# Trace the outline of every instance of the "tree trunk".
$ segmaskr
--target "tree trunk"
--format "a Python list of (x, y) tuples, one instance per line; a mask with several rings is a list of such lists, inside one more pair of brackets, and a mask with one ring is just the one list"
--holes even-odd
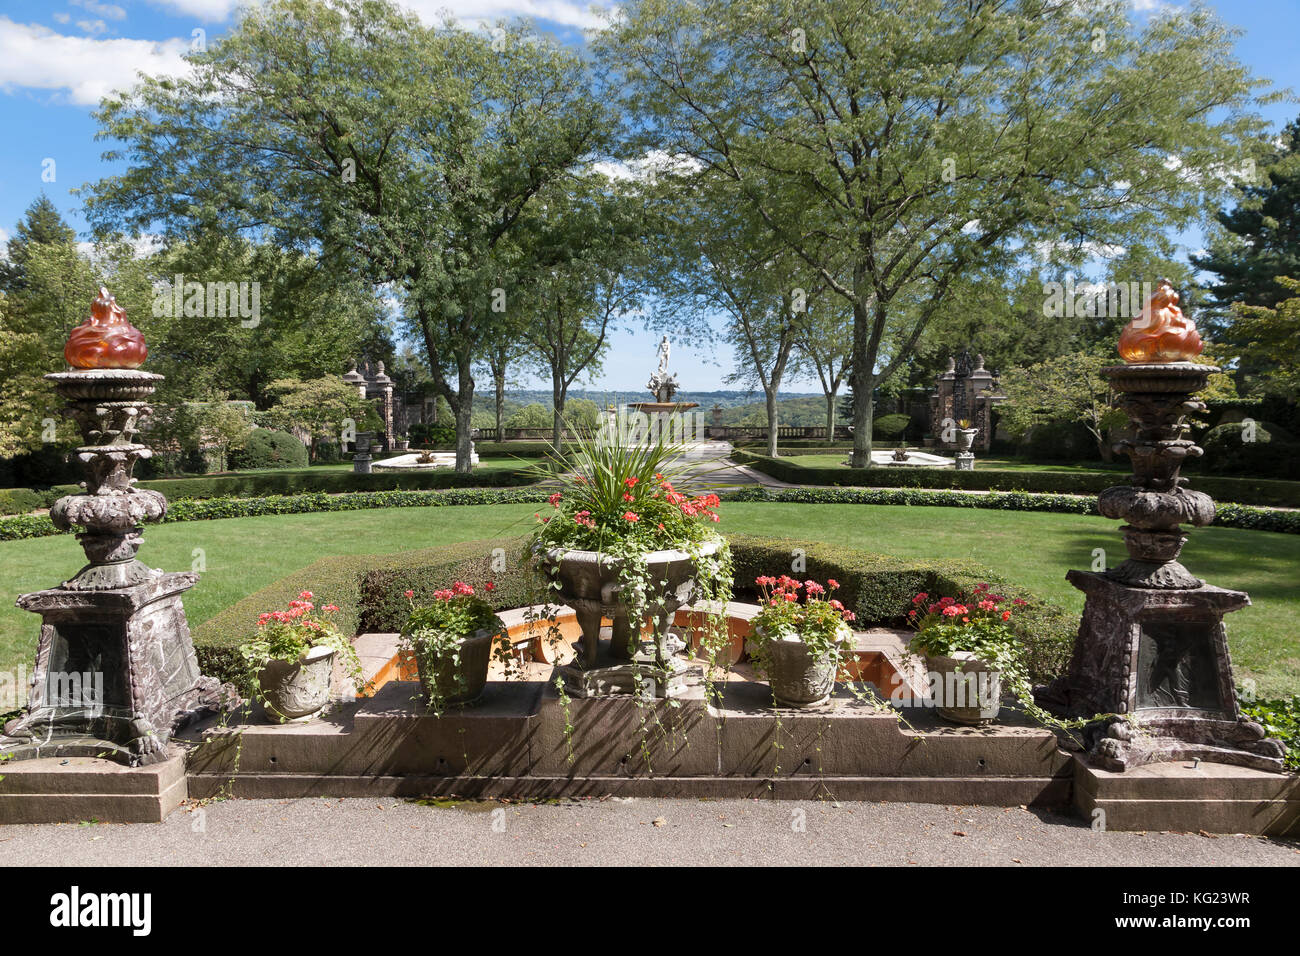
[(564, 429), (563, 420), (563, 412), (566, 401), (566, 395), (567, 389), (562, 380), (557, 375), (553, 375), (553, 433), (552, 438), (553, 452), (558, 458), (562, 453), (562, 445)]
[(472, 402), (474, 386), (468, 353), (463, 353), (459, 358), (459, 385), (456, 405), (454, 409), (456, 432), (456, 460), (455, 469), (457, 473), (469, 474), (473, 468), (471, 457), (472, 451)]
[(835, 407), (836, 393), (832, 391), (826, 393), (826, 437), (828, 444), (833, 444), (834, 439)]
[(505, 366), (504, 363), (493, 368), (495, 410), (496, 442), (504, 441), (503, 430), (503, 416), (505, 373)]
[(765, 392), (765, 402), (768, 427), (767, 442), (767, 455), (774, 458), (778, 456), (778, 409), (775, 390), (769, 387)]
[[(860, 301), (854, 303), (853, 348), (852, 358), (853, 366), (850, 378), (853, 390), (853, 445), (849, 464), (857, 469), (871, 467), (872, 394), (874, 383), (874, 357), (868, 355), (869, 317), (865, 305)], [(855, 287), (860, 288), (863, 283), (855, 276)]]

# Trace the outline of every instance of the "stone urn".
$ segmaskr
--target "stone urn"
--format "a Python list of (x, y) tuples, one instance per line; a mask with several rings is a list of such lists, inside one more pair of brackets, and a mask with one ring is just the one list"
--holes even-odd
[[(840, 655), (837, 649), (816, 658), (799, 637), (772, 639), (759, 625), (755, 632), (762, 640), (762, 667), (766, 674), (775, 705), (779, 707), (807, 708), (819, 705), (827, 701), (834, 689), (835, 678), (840, 666)], [(847, 627), (844, 636), (849, 634)]]
[[(639, 677), (649, 679), (654, 697), (672, 696), (674, 666), (668, 630), (674, 611), (698, 598), (698, 560), (717, 556), (726, 544), (719, 538), (702, 543), (695, 554), (679, 548), (657, 551), (645, 555), (647, 593), (627, 595), (621, 580), (625, 560), (594, 551), (559, 549), (534, 552), (535, 565), (559, 584), (558, 600), (574, 609), (582, 634), (577, 656), (564, 678), (580, 678), (579, 672), (601, 672), (597, 680), (574, 679), (568, 691), (584, 696), (631, 692)], [(641, 620), (632, 621), (628, 606), (643, 606), (654, 627), (653, 648), (641, 639)], [(600, 642), (602, 618), (611, 620), (609, 642)], [(640, 665), (643, 670), (632, 673)]]
[(925, 659), (932, 690), (932, 698), (940, 717), (952, 723), (973, 726), (989, 723), (996, 719), (1001, 709), (1001, 678), (999, 669), (978, 659), (971, 651), (955, 651), (949, 656), (936, 656), (926, 655)]
[(462, 639), (458, 661), (451, 657), (442, 658), (416, 654), (416, 663), (420, 682), (427, 700), (439, 709), (448, 706), (473, 704), (482, 694), (487, 682), (493, 640), (499, 632), (489, 628), (483, 628)]
[(304, 722), (316, 718), (329, 702), (330, 695), (334, 649), (324, 646), (309, 648), (297, 661), (273, 660), (267, 663), (257, 675), (268, 717), (289, 722)]
[(958, 450), (967, 453), (971, 452), (974, 440), (980, 430), (977, 428), (960, 428), (956, 431)]

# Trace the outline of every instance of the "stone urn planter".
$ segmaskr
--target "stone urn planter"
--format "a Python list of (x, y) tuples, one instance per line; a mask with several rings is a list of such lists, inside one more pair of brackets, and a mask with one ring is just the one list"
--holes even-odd
[(422, 689), (429, 702), (439, 708), (472, 704), (483, 694), (487, 681), (493, 639), (498, 632), (489, 628), (483, 628), (462, 639), (458, 661), (451, 656), (437, 657), (416, 655), (416, 664)]
[[(558, 600), (573, 608), (582, 634), (577, 656), (564, 677), (575, 677), (569, 692), (584, 696), (631, 692), (636, 679), (628, 665), (648, 665), (640, 676), (650, 678), (654, 697), (671, 696), (672, 651), (669, 646), (668, 628), (675, 610), (697, 599), (698, 560), (719, 554), (725, 543), (719, 539), (704, 542), (695, 554), (679, 548), (652, 552), (645, 556), (647, 590), (644, 595), (626, 595), (621, 578), (625, 560), (593, 551), (557, 549), (534, 552), (535, 565), (559, 584)], [(642, 620), (632, 621), (628, 607), (642, 604), (655, 629), (654, 648), (643, 648), (640, 631)], [(608, 644), (600, 642), (602, 617), (612, 623)], [(590, 680), (580, 679), (578, 672), (593, 674), (598, 670), (602, 673)]]
[(273, 719), (282, 719), (288, 722), (304, 722), (316, 718), (329, 702), (333, 663), (335, 652), (331, 647), (317, 646), (309, 649), (296, 661), (271, 660), (258, 672), (258, 680), (267, 714)]
[(966, 453), (970, 452), (973, 446), (973, 442), (979, 431), (979, 428), (963, 428), (956, 431), (957, 438), (958, 450)]
[(925, 660), (931, 683), (933, 699), (940, 717), (953, 723), (975, 726), (992, 722), (997, 718), (1001, 707), (1001, 677), (999, 669), (978, 659), (970, 651), (955, 651), (949, 656), (926, 656)]
[(776, 706), (800, 708), (817, 706), (827, 701), (833, 691), (840, 664), (840, 655), (838, 650), (816, 657), (799, 638), (772, 639), (759, 625), (755, 632), (763, 641), (762, 662)]

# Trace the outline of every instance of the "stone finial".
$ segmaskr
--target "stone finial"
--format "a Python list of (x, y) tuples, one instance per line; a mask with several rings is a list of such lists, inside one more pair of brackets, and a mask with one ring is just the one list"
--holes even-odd
[(83, 323), (72, 330), (64, 349), (64, 359), (73, 369), (136, 369), (145, 362), (148, 352), (144, 337), (126, 318), (125, 310), (119, 306), (106, 287), (101, 286), (98, 297), (91, 303), (91, 315)]
[(1126, 325), (1119, 338), (1118, 352), (1127, 364), (1153, 364), (1187, 362), (1203, 351), (1203, 343), (1192, 321), (1185, 317), (1178, 305), (1179, 296), (1168, 279), (1160, 278), (1156, 290), (1140, 312)]

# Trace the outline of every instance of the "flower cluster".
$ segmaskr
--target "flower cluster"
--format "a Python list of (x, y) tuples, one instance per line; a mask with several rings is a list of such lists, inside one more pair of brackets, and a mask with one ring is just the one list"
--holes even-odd
[(705, 537), (704, 528), (721, 520), (718, 512), (721, 502), (716, 493), (687, 494), (677, 488), (672, 480), (659, 471), (644, 478), (634, 475), (622, 476), (612, 490), (608, 483), (588, 480), (580, 473), (573, 475), (568, 489), (549, 495), (550, 514), (536, 513), (540, 527), (537, 537), (549, 545), (603, 551), (611, 542), (633, 539), (650, 551), (677, 546), (684, 541), (699, 541)]
[(760, 612), (754, 617), (755, 633), (746, 643), (752, 654), (761, 657), (763, 648), (769, 641), (799, 639), (815, 656), (820, 657), (835, 650), (852, 636), (848, 623), (855, 620), (855, 614), (833, 595), (840, 587), (839, 582), (831, 578), (824, 585), (814, 580), (800, 581), (787, 575), (758, 577), (754, 580), (760, 591)]
[[(406, 590), (405, 595), (412, 609), (402, 632), (402, 639), (418, 656), (439, 656), (450, 652), (466, 638), (485, 628), (502, 634), (505, 628), (490, 602), (477, 594), (474, 587), (462, 581), (456, 581), (448, 588), (434, 590), (432, 603), (424, 606), (415, 605), (413, 590)], [(489, 581), (483, 586), (486, 592), (494, 591), (494, 583)]]
[(313, 592), (304, 590), (285, 609), (262, 612), (257, 619), (256, 637), (239, 648), (253, 676), (273, 660), (296, 661), (312, 648), (324, 645), (334, 650), (340, 663), (359, 686), (361, 682), (360, 662), (349, 638), (340, 632), (331, 616), (341, 608), (332, 603), (318, 605)]
[(1020, 599), (1011, 599), (992, 592), (988, 583), (980, 583), (968, 594), (933, 596), (924, 591), (914, 595), (907, 618), (919, 633), (912, 643), (915, 650), (934, 655), (946, 655), (954, 651), (969, 651), (977, 653), (997, 647), (1001, 648), (1014, 642), (1010, 624), (1015, 610), (1028, 603)]

